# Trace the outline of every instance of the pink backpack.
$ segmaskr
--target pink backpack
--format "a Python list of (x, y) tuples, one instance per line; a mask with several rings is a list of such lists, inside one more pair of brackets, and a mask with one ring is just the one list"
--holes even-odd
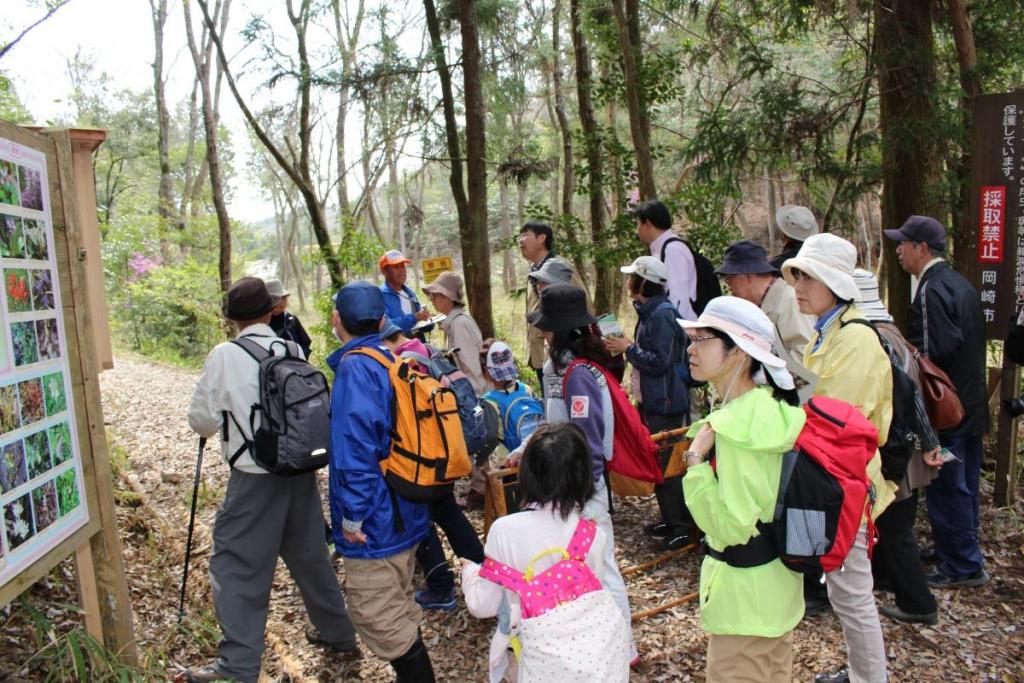
[[(580, 518), (567, 549), (558, 548), (546, 550), (532, 558), (525, 573), (490, 558), (485, 559), (479, 575), (518, 594), (520, 598), (522, 617), (526, 619), (540, 616), (587, 593), (603, 590), (601, 584), (585, 561), (585, 557), (595, 537), (596, 523), (590, 520)], [(542, 557), (554, 553), (563, 554), (563, 559), (554, 565), (536, 575), (533, 574), (533, 563)]]

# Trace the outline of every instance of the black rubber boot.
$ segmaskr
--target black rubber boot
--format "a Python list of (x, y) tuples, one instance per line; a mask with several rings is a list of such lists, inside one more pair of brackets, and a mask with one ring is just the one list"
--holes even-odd
[(436, 680), (428, 652), (420, 636), (406, 653), (390, 662), (396, 673), (396, 683), (435, 683)]

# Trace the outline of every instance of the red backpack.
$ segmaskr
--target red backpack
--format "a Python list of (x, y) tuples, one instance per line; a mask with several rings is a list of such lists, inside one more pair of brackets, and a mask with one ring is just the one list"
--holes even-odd
[(659, 484), (663, 482), (663, 474), (657, 454), (657, 445), (652, 439), (638, 412), (631, 402), (619, 383), (609, 371), (600, 365), (584, 359), (577, 358), (570, 362), (563, 376), (563, 387), (575, 368), (582, 365), (593, 373), (596, 377), (603, 376), (610, 394), (614, 417), (613, 458), (606, 462), (607, 469), (615, 474), (644, 482)]
[(757, 523), (760, 535), (741, 545), (727, 547), (723, 552), (708, 550), (711, 556), (737, 567), (753, 567), (769, 562), (777, 557), (792, 570), (805, 573), (829, 572), (841, 567), (852, 548), (863, 516), (867, 513), (869, 557), (874, 540), (874, 528), (870, 513), (875, 497), (866, 467), (878, 448), (877, 429), (856, 407), (840, 400), (816, 395), (805, 404), (806, 421), (793, 449), (784, 454), (777, 501), (772, 523)]

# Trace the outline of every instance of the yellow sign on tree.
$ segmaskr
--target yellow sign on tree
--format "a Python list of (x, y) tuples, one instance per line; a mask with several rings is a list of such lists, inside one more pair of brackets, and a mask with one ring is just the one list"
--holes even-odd
[(442, 256), (422, 260), (421, 263), (423, 271), (425, 284), (433, 282), (442, 272), (453, 270), (453, 262), (451, 256)]

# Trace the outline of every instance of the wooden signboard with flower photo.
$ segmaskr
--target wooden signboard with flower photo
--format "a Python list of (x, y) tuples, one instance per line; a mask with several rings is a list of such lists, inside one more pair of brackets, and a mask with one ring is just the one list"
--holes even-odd
[(90, 632), (130, 662), (133, 658), (131, 613), (118, 538), (97, 377), (100, 368), (95, 349), (95, 321), (106, 317), (91, 305), (97, 284), (89, 282), (89, 268), (98, 264), (99, 249), (87, 249), (89, 229), (95, 225), (95, 197), (90, 164), (81, 164), (103, 138), (102, 131), (55, 130), (38, 133), (0, 121), (0, 274), (4, 288), (0, 300), (0, 517), (0, 606), (7, 603), (71, 555), (75, 558), (83, 607)]

